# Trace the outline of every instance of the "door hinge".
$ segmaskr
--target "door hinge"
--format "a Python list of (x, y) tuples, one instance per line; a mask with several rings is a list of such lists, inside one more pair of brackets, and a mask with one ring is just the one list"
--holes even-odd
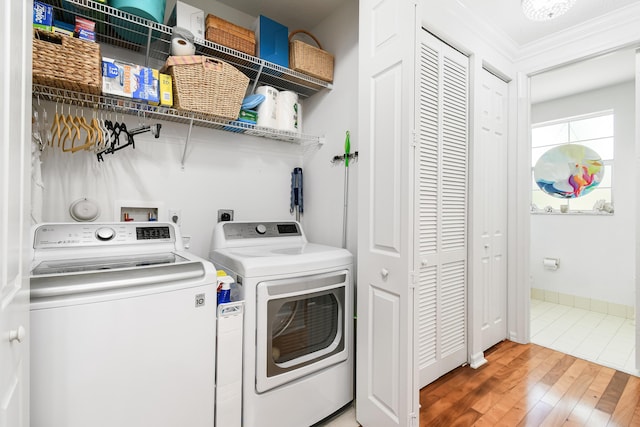
[(409, 274), (409, 288), (411, 289), (415, 289), (417, 284), (416, 281), (416, 276), (414, 271), (410, 271)]
[(417, 134), (415, 130), (416, 129), (412, 130), (412, 136), (410, 144), (411, 147), (416, 148), (418, 144), (417, 143)]

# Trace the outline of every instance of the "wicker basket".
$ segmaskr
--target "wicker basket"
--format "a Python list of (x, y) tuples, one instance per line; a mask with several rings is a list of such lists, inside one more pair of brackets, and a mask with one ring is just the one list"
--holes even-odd
[(255, 55), (256, 40), (254, 32), (245, 28), (240, 27), (213, 15), (209, 14), (206, 19), (206, 29), (205, 36), (206, 40), (210, 41), (253, 56)]
[[(322, 47), (318, 40), (310, 33), (304, 30), (297, 30), (290, 33), (289, 38), (289, 68), (319, 79), (328, 82), (333, 82), (334, 56), (321, 49)], [(293, 36), (300, 33), (308, 35), (319, 46), (316, 47), (298, 40), (292, 40)]]
[(98, 95), (101, 93), (101, 56), (99, 44), (41, 30), (34, 29), (33, 42), (33, 83), (42, 85)]
[(167, 61), (162, 71), (168, 70), (173, 80), (174, 108), (204, 114), (225, 121), (237, 119), (249, 81), (248, 77), (231, 65), (218, 59), (201, 56), (170, 56)]

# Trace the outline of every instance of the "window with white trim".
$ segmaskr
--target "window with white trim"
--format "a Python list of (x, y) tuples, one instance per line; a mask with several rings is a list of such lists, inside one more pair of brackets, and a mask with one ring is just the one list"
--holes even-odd
[[(536, 124), (532, 128), (532, 212), (541, 212), (550, 211), (549, 206), (555, 212), (561, 212), (561, 205), (568, 205), (568, 212), (602, 212), (602, 209), (593, 209), (598, 203), (602, 208), (602, 200), (611, 206), (613, 205), (612, 194), (612, 185), (614, 150), (614, 116), (613, 111), (606, 111), (583, 116), (569, 118)], [(590, 148), (599, 154), (604, 164), (605, 172), (601, 183), (589, 193), (583, 196), (569, 199), (559, 198), (550, 195), (541, 190), (535, 182), (533, 170), (539, 158), (550, 149), (564, 144), (579, 144)]]

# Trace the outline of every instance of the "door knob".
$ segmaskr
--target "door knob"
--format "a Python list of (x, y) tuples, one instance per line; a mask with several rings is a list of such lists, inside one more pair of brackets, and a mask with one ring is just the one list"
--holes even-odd
[(382, 278), (386, 280), (389, 274), (389, 271), (387, 269), (383, 268), (380, 273)]
[(21, 343), (23, 339), (24, 339), (26, 335), (26, 331), (24, 327), (23, 326), (19, 326), (17, 330), (11, 330), (9, 333), (9, 341), (11, 342), (16, 341), (19, 343)]

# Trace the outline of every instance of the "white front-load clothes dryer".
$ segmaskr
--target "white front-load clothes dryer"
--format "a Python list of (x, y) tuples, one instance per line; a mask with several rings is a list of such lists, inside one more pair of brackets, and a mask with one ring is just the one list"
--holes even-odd
[(236, 279), (240, 296), (245, 302), (243, 380), (243, 427), (299, 427), (310, 426), (327, 417), (353, 400), (353, 257), (348, 250), (308, 242), (298, 222), (221, 222), (215, 226), (209, 259)]

